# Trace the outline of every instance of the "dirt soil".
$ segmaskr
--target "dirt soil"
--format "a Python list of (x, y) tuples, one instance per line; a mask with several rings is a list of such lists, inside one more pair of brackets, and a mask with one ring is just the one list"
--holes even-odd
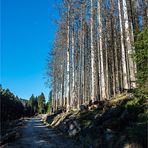
[(40, 118), (32, 118), (30, 119), (25, 121), (25, 122), (24, 126), (21, 127), (19, 131), (19, 136), (17, 139), (10, 143), (8, 143), (1, 147), (6, 148), (76, 148), (80, 147), (75, 141), (66, 137), (60, 133), (51, 128), (47, 128), (40, 120)]

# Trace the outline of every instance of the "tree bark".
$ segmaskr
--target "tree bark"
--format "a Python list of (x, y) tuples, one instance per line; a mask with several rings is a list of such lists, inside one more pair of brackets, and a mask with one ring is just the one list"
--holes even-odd
[(121, 54), (122, 58), (121, 56), (122, 60), (122, 67), (123, 77), (122, 75), (123, 79), (123, 89), (128, 89), (129, 88), (128, 84), (127, 71), (126, 63), (125, 50), (124, 41), (123, 30), (123, 26), (122, 28), (123, 24), (121, 12), (121, 5), (120, 0), (118, 0), (118, 6), (119, 14), (120, 28), (121, 43)]
[(98, 26), (99, 39), (98, 43), (99, 41), (99, 47), (98, 52), (100, 57), (98, 59), (100, 58), (100, 80), (101, 94), (101, 100), (107, 99), (106, 98), (105, 87), (105, 83), (104, 70), (103, 55), (102, 40), (102, 26), (101, 11), (101, 0), (98, 0), (97, 3), (98, 18), (99, 25)]
[(68, 92), (67, 96), (68, 94), (67, 99), (67, 108), (66, 106), (67, 109), (67, 113), (69, 111), (70, 107), (70, 38), (69, 40), (70, 34), (70, 4), (68, 1), (68, 5), (67, 20), (67, 94)]
[(126, 0), (123, 0), (123, 10), (124, 14), (123, 12), (124, 20), (124, 24), (125, 28), (126, 40), (125, 38), (127, 50), (128, 56), (128, 64), (129, 68), (130, 80), (130, 88), (134, 88), (136, 87), (135, 78), (135, 68), (133, 60), (133, 58), (131, 57), (133, 53), (133, 49), (131, 44), (130, 31), (129, 25), (128, 14)]

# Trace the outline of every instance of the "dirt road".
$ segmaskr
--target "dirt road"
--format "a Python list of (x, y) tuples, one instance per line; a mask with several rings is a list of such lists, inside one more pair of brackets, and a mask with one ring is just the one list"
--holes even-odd
[(50, 128), (48, 128), (44, 125), (41, 122), (39, 118), (33, 118), (29, 120), (25, 122), (25, 124), (20, 130), (20, 137), (13, 142), (6, 145), (5, 144), (5, 148), (78, 148), (79, 146), (72, 140), (65, 137), (61, 134), (57, 133), (57, 132)]

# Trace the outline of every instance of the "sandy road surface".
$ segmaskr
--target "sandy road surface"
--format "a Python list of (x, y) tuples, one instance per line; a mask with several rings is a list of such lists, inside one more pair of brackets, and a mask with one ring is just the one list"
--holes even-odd
[(26, 121), (25, 125), (20, 129), (20, 137), (13, 142), (6, 145), (5, 146), (4, 148), (79, 148), (79, 146), (73, 141), (56, 132), (52, 129), (50, 128), (46, 128), (46, 126), (42, 124), (39, 118), (31, 118), (30, 120)]

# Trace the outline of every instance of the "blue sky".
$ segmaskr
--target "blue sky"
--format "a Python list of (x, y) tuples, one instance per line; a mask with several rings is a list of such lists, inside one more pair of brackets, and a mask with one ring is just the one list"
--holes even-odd
[(52, 46), (56, 29), (56, 25), (53, 20), (54, 20), (58, 17), (57, 12), (54, 6), (55, 0), (1, 0), (1, 11), (2, 15), (1, 20), (1, 78), (0, 82), (4, 88), (8, 88), (16, 95), (22, 98), (27, 99), (32, 95), (30, 94), (38, 95), (43, 91), (47, 99), (49, 90), (49, 88), (44, 84), (46, 80), (42, 78), (45, 76), (45, 71), (47, 55), (49, 50)]

